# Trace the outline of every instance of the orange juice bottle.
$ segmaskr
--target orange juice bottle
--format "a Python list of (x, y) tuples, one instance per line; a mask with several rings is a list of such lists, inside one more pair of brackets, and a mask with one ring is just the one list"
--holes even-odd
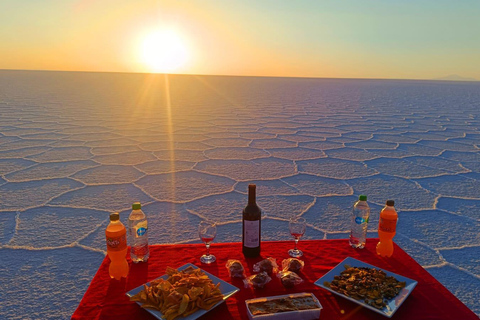
[(106, 236), (107, 249), (107, 253), (110, 259), (109, 273), (110, 277), (119, 280), (123, 277), (126, 278), (128, 273), (129, 269), (128, 263), (126, 259), (127, 251), (127, 246), (126, 229), (119, 219), (119, 213), (111, 213), (110, 216), (110, 222), (105, 232)]
[(394, 200), (386, 200), (386, 206), (381, 210), (380, 215), (378, 230), (380, 240), (377, 245), (376, 249), (377, 255), (388, 257), (392, 256), (394, 248), (393, 247), (393, 242), (392, 240), (396, 233), (396, 226), (398, 218), (398, 215), (394, 207)]

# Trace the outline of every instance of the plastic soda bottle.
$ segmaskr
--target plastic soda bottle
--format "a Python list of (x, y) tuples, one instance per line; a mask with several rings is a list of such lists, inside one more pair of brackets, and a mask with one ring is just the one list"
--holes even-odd
[(128, 263), (126, 259), (127, 251), (127, 244), (126, 229), (119, 219), (119, 213), (111, 213), (110, 216), (110, 222), (105, 231), (106, 236), (107, 252), (110, 259), (109, 273), (110, 277), (119, 280), (123, 277), (126, 278), (129, 271), (129, 267)]
[(353, 248), (357, 248), (361, 249), (364, 248), (366, 241), (366, 235), (369, 218), (370, 213), (370, 209), (367, 202), (366, 203), (367, 197), (366, 195), (360, 195), (358, 201), (354, 204), (352, 213), (351, 224), (351, 230), (350, 234), (349, 243)]
[(146, 216), (142, 210), (140, 202), (135, 202), (132, 206), (132, 211), (129, 216), (128, 223), (130, 242), (131, 249), (130, 254), (131, 258), (134, 263), (142, 262), (146, 262), (149, 257), (148, 238), (148, 225)]
[(393, 239), (396, 233), (396, 226), (398, 218), (398, 215), (394, 207), (394, 200), (386, 200), (386, 206), (381, 210), (380, 215), (378, 230), (380, 240), (376, 247), (376, 251), (378, 255), (388, 257), (392, 256), (394, 248), (392, 239)]

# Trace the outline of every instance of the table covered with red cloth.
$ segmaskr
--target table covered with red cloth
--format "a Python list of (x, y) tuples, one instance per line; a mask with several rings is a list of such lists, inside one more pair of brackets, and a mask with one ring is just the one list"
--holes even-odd
[(126, 280), (118, 281), (110, 279), (108, 272), (109, 258), (105, 258), (74, 314), (71, 319), (114, 319), (118, 320), (155, 319), (152, 315), (129, 300), (125, 293), (147, 282), (165, 274), (167, 266), (177, 268), (187, 263), (191, 263), (239, 288), (238, 292), (216, 308), (211, 310), (199, 319), (247, 319), (245, 300), (257, 297), (270, 296), (298, 292), (312, 292), (323, 306), (320, 319), (386, 319), (386, 317), (314, 285), (315, 281), (334, 267), (348, 256), (418, 281), (416, 287), (391, 319), (479, 319), (476, 315), (470, 310), (396, 244), (393, 256), (389, 258), (378, 257), (375, 252), (376, 239), (368, 239), (365, 249), (352, 249), (345, 238), (338, 240), (301, 240), (298, 247), (305, 253), (301, 259), (305, 261), (305, 268), (300, 274), (305, 281), (293, 289), (285, 289), (276, 276), (261, 290), (245, 289), (241, 280), (230, 278), (225, 265), (228, 259), (239, 259), (244, 265), (248, 276), (253, 274), (253, 264), (263, 258), (274, 257), (280, 266), (282, 260), (289, 257), (287, 252), (293, 245), (293, 241), (261, 242), (261, 257), (253, 259), (243, 257), (241, 243), (213, 243), (210, 252), (217, 257), (217, 261), (210, 265), (203, 265), (198, 259), (205, 251), (204, 244), (156, 245), (150, 246), (150, 259), (145, 263), (134, 264), (130, 262), (130, 271)]

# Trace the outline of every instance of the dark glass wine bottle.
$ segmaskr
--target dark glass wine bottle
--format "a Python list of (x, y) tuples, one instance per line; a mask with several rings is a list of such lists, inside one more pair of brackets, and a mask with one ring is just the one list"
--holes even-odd
[(261, 231), (261, 212), (260, 208), (256, 205), (256, 185), (251, 183), (248, 187), (248, 202), (247, 206), (243, 209), (242, 234), (242, 238), (243, 254), (247, 257), (256, 257), (260, 255)]

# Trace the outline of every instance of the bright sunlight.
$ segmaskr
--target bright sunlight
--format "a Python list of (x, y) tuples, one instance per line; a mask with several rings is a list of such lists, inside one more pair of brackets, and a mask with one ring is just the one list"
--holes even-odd
[(175, 30), (157, 30), (146, 35), (141, 44), (140, 52), (143, 63), (153, 72), (157, 72), (166, 73), (178, 71), (179, 68), (183, 67), (188, 60), (189, 57), (187, 48), (183, 40)]

